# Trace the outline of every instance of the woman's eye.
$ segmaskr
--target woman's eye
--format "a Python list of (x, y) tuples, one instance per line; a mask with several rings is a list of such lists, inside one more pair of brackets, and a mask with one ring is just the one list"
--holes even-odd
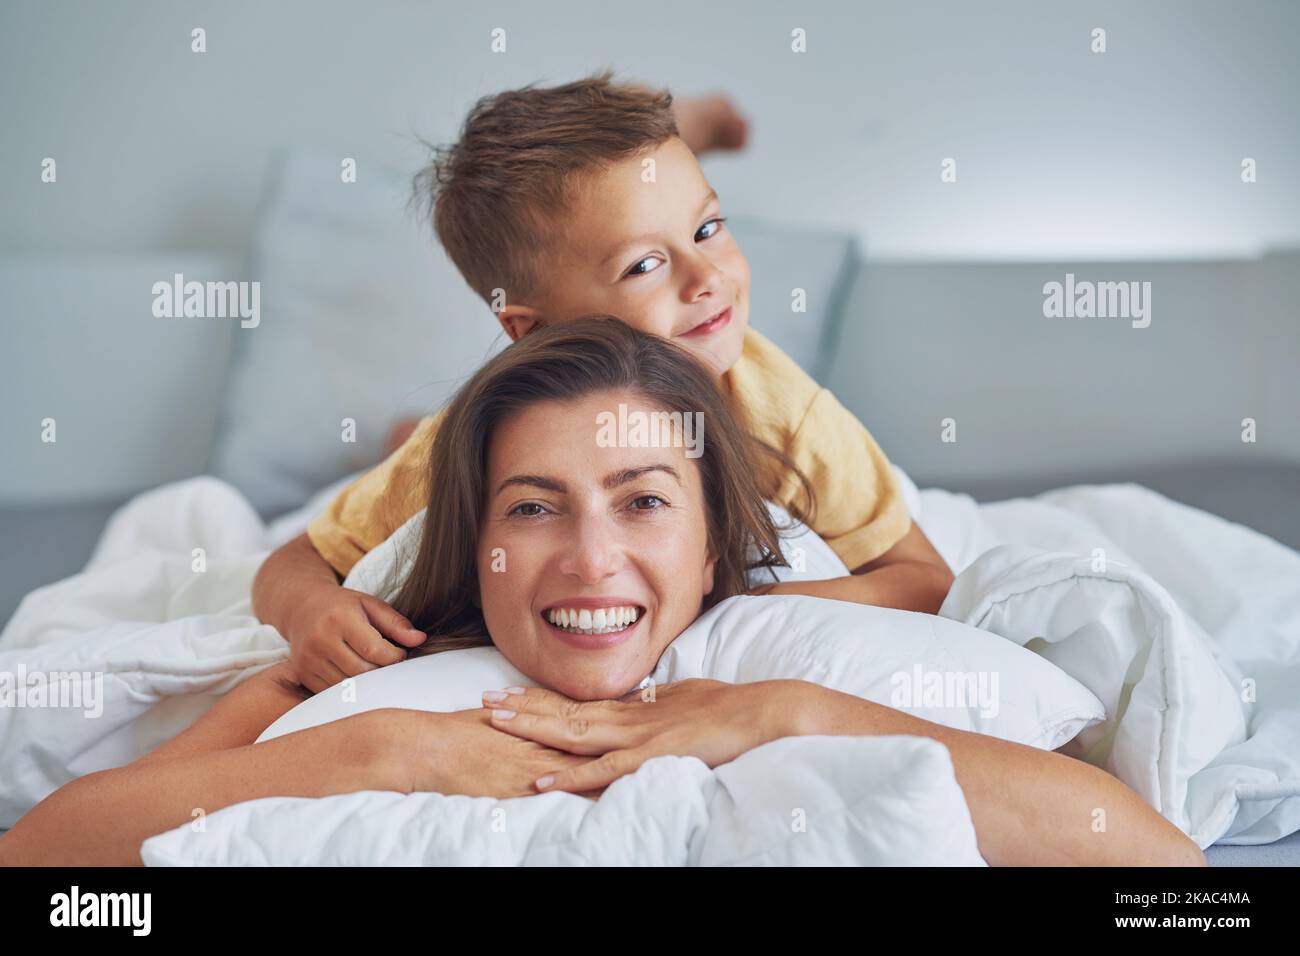
[(526, 517), (535, 517), (545, 513), (544, 507), (538, 503), (534, 502), (525, 502), (515, 507), (510, 513), (513, 515), (517, 514)]
[(720, 231), (726, 218), (719, 217), (708, 221), (702, 225), (695, 235), (695, 240), (698, 242), (712, 237)]
[(663, 499), (656, 495), (643, 495), (633, 499), (632, 505), (634, 510), (643, 511), (656, 510), (668, 504)]
[(634, 264), (630, 270), (626, 273), (627, 276), (640, 275), (644, 275), (656, 269), (662, 264), (662, 260), (656, 257), (647, 257)]

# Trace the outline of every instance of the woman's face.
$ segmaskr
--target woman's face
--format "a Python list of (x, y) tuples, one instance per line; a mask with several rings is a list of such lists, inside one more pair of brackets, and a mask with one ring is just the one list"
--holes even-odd
[(682, 447), (603, 447), (597, 442), (599, 413), (618, 414), (622, 402), (628, 413), (659, 411), (634, 392), (601, 392), (574, 401), (538, 403), (500, 422), (493, 433), (488, 454), (486, 497), (477, 561), (483, 615), (494, 643), (514, 666), (533, 680), (576, 699), (605, 699), (624, 695), (652, 671), (665, 648), (698, 616), (703, 598), (712, 590), (714, 561), (709, 548), (706, 509), (698, 467)]

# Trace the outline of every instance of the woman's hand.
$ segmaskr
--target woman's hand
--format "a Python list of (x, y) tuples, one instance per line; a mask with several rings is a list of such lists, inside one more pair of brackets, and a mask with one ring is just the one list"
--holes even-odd
[(579, 702), (550, 690), (514, 688), (484, 694), (484, 708), (491, 708), (491, 725), (517, 737), (568, 755), (596, 757), (576, 764), (557, 761), (535, 780), (538, 791), (560, 790), (578, 792), (601, 789), (653, 757), (665, 755), (695, 756), (715, 768), (766, 742), (788, 735), (784, 702), (796, 681), (769, 681), (745, 684), (693, 679), (632, 692), (619, 700)]
[(544, 773), (571, 768), (589, 762), (587, 758), (568, 753), (496, 729), (487, 710), (470, 710), (451, 713), (438, 713), (401, 709), (385, 709), (365, 714), (379, 724), (388, 743), (388, 762), (396, 789), (406, 792), (430, 791), (451, 795), (488, 796), (502, 799), (536, 794), (532, 783)]

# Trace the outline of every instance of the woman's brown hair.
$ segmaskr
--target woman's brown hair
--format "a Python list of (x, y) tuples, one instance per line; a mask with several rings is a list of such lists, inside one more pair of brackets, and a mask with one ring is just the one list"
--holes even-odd
[(423, 529), (409, 572), (396, 582), (390, 604), (431, 638), (418, 650), (427, 653), (490, 643), (478, 604), (478, 541), (487, 495), (487, 455), (494, 430), (505, 418), (538, 402), (574, 400), (599, 391), (631, 391), (668, 413), (703, 413), (701, 455), (696, 460), (706, 504), (710, 550), (716, 557), (713, 592), (705, 598), (704, 607), (745, 591), (750, 570), (784, 565), (777, 528), (763, 500), (772, 487), (759, 476), (793, 470), (802, 485), (805, 503), (797, 516), (808, 517), (813, 506), (811, 488), (786, 457), (749, 436), (711, 376), (688, 352), (660, 337), (639, 332), (611, 317), (593, 317), (540, 328), (498, 354), (473, 375), (452, 400), (433, 442), (430, 460), (430, 493)]

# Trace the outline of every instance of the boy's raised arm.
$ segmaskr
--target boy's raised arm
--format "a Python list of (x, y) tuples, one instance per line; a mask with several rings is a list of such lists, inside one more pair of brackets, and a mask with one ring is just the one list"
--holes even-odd
[(420, 420), (413, 429), (402, 428), (406, 439), (379, 464), (346, 487), (312, 522), (307, 532), (275, 550), (260, 568), (253, 585), (253, 609), (261, 621), (276, 627), (290, 644), (292, 661), (301, 684), (316, 693), (352, 676), (405, 659), (406, 649), (424, 643), (426, 636), (382, 600), (341, 586), (340, 577), (369, 551), (381, 543), (425, 504), (429, 450), (440, 419), (440, 415)]
[(857, 568), (847, 577), (808, 582), (788, 581), (760, 587), (754, 594), (797, 594), (935, 614), (939, 611), (954, 580), (951, 570), (918, 526), (914, 522), (904, 538), (882, 556)]

